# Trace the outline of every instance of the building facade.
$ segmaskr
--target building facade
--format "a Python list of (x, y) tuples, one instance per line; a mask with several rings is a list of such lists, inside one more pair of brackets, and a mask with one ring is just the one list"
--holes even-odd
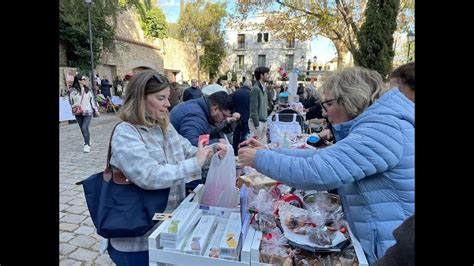
[(264, 25), (265, 17), (263, 13), (248, 21), (251, 26), (242, 29), (226, 28), (226, 44), (228, 48), (228, 56), (223, 71), (236, 73), (237, 81), (242, 81), (242, 77), (254, 79), (253, 74), (254, 70), (259, 66), (264, 66), (270, 68), (270, 73), (274, 81), (279, 77), (278, 70), (282, 67), (287, 73), (297, 68), (304, 74), (307, 67), (307, 61), (311, 53), (310, 41), (302, 41), (291, 38), (284, 40), (276, 39), (271, 32), (263, 29), (263, 27), (256, 27), (253, 25), (258, 24)]

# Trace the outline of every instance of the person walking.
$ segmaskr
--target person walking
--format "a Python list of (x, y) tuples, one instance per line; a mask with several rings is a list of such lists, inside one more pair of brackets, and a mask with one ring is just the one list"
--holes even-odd
[(98, 106), (95, 100), (93, 100), (94, 97), (91, 89), (87, 85), (87, 77), (81, 74), (77, 74), (74, 78), (69, 97), (72, 108), (84, 139), (84, 144), (83, 151), (88, 154), (91, 150), (89, 126), (93, 115), (99, 116)]

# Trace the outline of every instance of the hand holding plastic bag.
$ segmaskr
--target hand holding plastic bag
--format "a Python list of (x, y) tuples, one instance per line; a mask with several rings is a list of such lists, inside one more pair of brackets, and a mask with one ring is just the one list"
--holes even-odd
[(227, 151), (225, 157), (220, 160), (218, 153), (215, 153), (212, 157), (207, 177), (201, 202), (203, 204), (211, 206), (224, 207), (236, 207), (239, 202), (239, 193), (235, 186), (236, 180), (236, 167), (233, 148), (230, 144), (227, 144)]

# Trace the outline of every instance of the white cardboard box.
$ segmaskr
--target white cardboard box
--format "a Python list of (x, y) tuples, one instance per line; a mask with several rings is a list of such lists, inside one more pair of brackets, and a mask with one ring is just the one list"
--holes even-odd
[[(202, 256), (205, 251), (213, 232), (216, 228), (215, 224), (216, 220), (216, 217), (212, 215), (203, 215), (198, 223), (195, 227), (183, 250), (184, 252), (189, 254), (200, 255)], [(197, 248), (192, 246), (196, 244)]]
[[(250, 264), (250, 260), (242, 260), (242, 258), (246, 258), (250, 259), (248, 254), (250, 254), (250, 250), (247, 246), (244, 252), (244, 256), (241, 256), (241, 261), (236, 261), (224, 259), (207, 257), (180, 252), (161, 249), (156, 246), (152, 246), (149, 244), (149, 261), (150, 265), (157, 265), (152, 263), (158, 263), (158, 265), (162, 265), (166, 264), (183, 266), (196, 265), (209, 266), (207, 265), (218, 266), (240, 266), (244, 265), (249, 266)], [(161, 224), (149, 238), (149, 243), (158, 243), (159, 245), (159, 240), (160, 228), (162, 231), (164, 227), (165, 229), (166, 223), (162, 228)], [(250, 243), (251, 241), (245, 238), (244, 243)], [(246, 236), (251, 239), (253, 236), (251, 233)], [(165, 223), (169, 222), (169, 220), (162, 222)]]
[[(160, 249), (160, 233), (166, 229), (170, 220), (166, 220), (148, 237), (149, 261), (149, 265), (160, 266), (176, 265), (180, 266), (199, 265), (206, 266), (210, 265), (215, 266), (235, 266), (250, 265), (250, 261), (235, 261), (223, 259), (207, 257), (166, 250)], [(194, 191), (196, 193), (192, 193), (185, 198), (182, 202), (192, 201), (198, 202), (198, 198), (194, 197), (200, 192), (201, 196), (203, 185), (199, 185)], [(224, 211), (229, 217), (231, 212), (240, 212), (240, 208), (236, 208), (231, 211), (227, 210)], [(215, 215), (219, 222), (224, 222), (222, 217), (226, 215)], [(251, 241), (244, 238), (244, 242)], [(216, 210), (213, 206), (210, 209)], [(249, 256), (244, 255), (244, 258)]]
[(239, 259), (240, 252), (244, 239), (241, 237), (242, 227), (241, 217), (240, 213), (231, 213), (222, 238), (219, 248), (219, 256), (237, 260)]
[(246, 238), (245, 239), (243, 243), (240, 258), (241, 256), (241, 261), (251, 261), (251, 247), (256, 231), (251, 225), (248, 229)]

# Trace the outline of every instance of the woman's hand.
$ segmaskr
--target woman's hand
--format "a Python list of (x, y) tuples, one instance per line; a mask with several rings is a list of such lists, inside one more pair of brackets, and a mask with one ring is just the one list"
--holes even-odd
[(215, 144), (216, 147), (215, 147), (217, 151), (219, 158), (224, 158), (227, 152), (228, 151), (227, 146), (226, 144), (218, 143)]
[(98, 117), (100, 116), (100, 112), (99, 111), (95, 111), (94, 114), (97, 118)]
[(243, 166), (247, 166), (254, 167), (255, 169), (254, 160), (256, 155), (257, 149), (253, 148), (249, 148), (245, 147), (238, 150), (239, 163)]
[(239, 144), (239, 148), (242, 147), (249, 146), (250, 148), (259, 149), (268, 149), (268, 146), (263, 144), (257, 140), (253, 138), (251, 138), (247, 140), (242, 142)]
[(318, 132), (319, 137), (325, 140), (330, 140), (334, 137), (333, 136), (331, 132), (331, 130), (327, 129), (322, 130), (319, 134)]
[(198, 150), (196, 154), (196, 157), (201, 168), (203, 166), (209, 157), (210, 158), (212, 155), (212, 149), (209, 147), (208, 146), (204, 147), (203, 142), (205, 140), (201, 140), (203, 141), (198, 142)]

